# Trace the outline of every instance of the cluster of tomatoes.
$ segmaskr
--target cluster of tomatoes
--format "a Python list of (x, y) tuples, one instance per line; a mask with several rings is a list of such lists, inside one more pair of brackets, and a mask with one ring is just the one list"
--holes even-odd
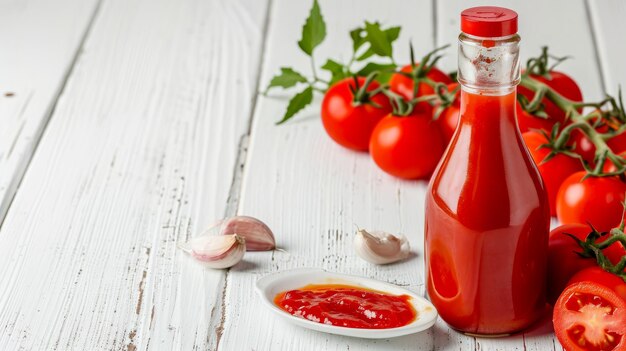
[[(368, 151), (376, 164), (387, 173), (405, 179), (428, 179), (433, 172), (455, 130), (459, 117), (459, 104), (458, 93), (454, 102), (447, 106), (437, 118), (433, 118), (434, 107), (427, 102), (417, 103), (408, 115), (400, 115), (394, 110), (390, 99), (384, 95), (379, 84), (373, 80), (364, 90), (364, 94), (355, 100), (355, 92), (367, 82), (364, 77), (343, 79), (329, 88), (324, 97), (321, 114), (324, 127), (330, 137), (339, 144), (347, 148), (359, 151)], [(524, 140), (541, 174), (548, 193), (551, 214), (564, 223), (592, 223), (598, 230), (609, 230), (620, 223), (623, 211), (621, 203), (626, 192), (626, 183), (619, 177), (588, 177), (580, 159), (560, 152), (547, 159), (552, 150), (547, 147), (549, 135), (555, 124), (566, 125), (565, 113), (545, 97), (542, 102), (547, 118), (538, 117), (524, 110), (521, 104), (517, 103), (518, 124)], [(433, 87), (423, 82), (414, 90), (414, 79), (401, 74), (412, 70), (416, 66), (406, 65), (401, 71), (393, 74), (388, 84), (388, 90), (408, 100), (435, 94)], [(534, 79), (540, 81), (569, 100), (582, 102), (582, 93), (575, 81), (566, 74), (552, 70), (548, 78), (541, 75), (530, 75)], [(595, 147), (581, 131), (575, 130), (571, 133), (570, 149), (591, 166), (595, 161)], [(458, 90), (457, 83), (453, 83), (451, 77), (435, 67), (431, 67), (426, 75), (431, 82), (448, 85), (448, 91)], [(626, 132), (609, 139), (608, 144), (615, 154), (626, 153)], [(534, 92), (520, 85), (518, 93), (529, 101), (533, 99)], [(616, 170), (608, 161), (604, 169), (609, 172)]]
[[(551, 231), (549, 238), (548, 271), (548, 300), (554, 307), (553, 322), (556, 335), (565, 350), (626, 350), (626, 273), (619, 261), (626, 261), (626, 250), (622, 242), (617, 241), (596, 252), (583, 248), (591, 236), (597, 248), (612, 235), (607, 234), (615, 227), (618, 235), (622, 235), (623, 228), (619, 229), (624, 217), (624, 199), (626, 188), (623, 175), (598, 177), (589, 174), (583, 164), (593, 169), (598, 161), (595, 145), (579, 129), (574, 129), (569, 136), (566, 153), (554, 152), (549, 148), (551, 131), (570, 124), (565, 113), (545, 97), (541, 102), (547, 118), (541, 118), (526, 112), (518, 102), (517, 109), (518, 124), (524, 141), (541, 174), (547, 191), (551, 214), (557, 216), (562, 225)], [(548, 76), (531, 74), (530, 78), (540, 81), (567, 99), (577, 102), (583, 101), (582, 94), (576, 82), (564, 73), (552, 70)], [(616, 154), (626, 157), (626, 132), (607, 139), (607, 145)], [(529, 101), (533, 99), (534, 92), (520, 85), (517, 92)], [(601, 134), (617, 128), (603, 123), (595, 127)], [(617, 170), (609, 160), (602, 171), (609, 173)], [(606, 267), (601, 267), (599, 263), (617, 269), (615, 273), (608, 272)]]
[[(372, 80), (365, 88), (364, 96), (358, 96), (356, 100), (353, 92), (366, 83), (366, 79), (362, 77), (343, 79), (329, 88), (323, 99), (321, 113), (324, 127), (330, 137), (339, 144), (347, 148), (359, 151), (368, 151), (375, 162), (381, 169), (390, 174), (405, 179), (428, 179), (436, 167), (455, 128), (458, 117), (458, 104), (450, 107), (447, 113), (453, 120), (443, 117), (434, 122), (432, 116), (433, 107), (426, 101), (417, 103), (406, 116), (394, 111), (391, 101), (381, 90), (378, 82)], [(416, 97), (435, 94), (434, 87), (425, 83), (420, 83), (414, 94), (414, 80), (400, 73), (394, 73), (388, 84), (390, 91), (408, 101)], [(446, 84), (452, 84), (452, 78), (433, 66), (426, 75), (431, 81)], [(399, 72), (410, 72), (415, 66), (407, 65)]]
[[(597, 255), (584, 254), (576, 239), (583, 243), (591, 233), (605, 232), (596, 242), (600, 243), (607, 238), (606, 232), (620, 225), (623, 218), (623, 204), (626, 185), (622, 176), (590, 177), (583, 165), (583, 161), (592, 168), (597, 160), (594, 144), (580, 130), (574, 130), (571, 134), (566, 153), (552, 152), (549, 137), (554, 128), (569, 124), (565, 113), (545, 97), (541, 102), (544, 118), (526, 111), (518, 101), (517, 108), (518, 124), (524, 141), (541, 174), (548, 194), (551, 211), (564, 224), (551, 232), (549, 242), (549, 300), (554, 306), (554, 324), (557, 337), (567, 350), (626, 350), (626, 279), (603, 269), (597, 264)], [(460, 108), (457, 94), (452, 102), (434, 119), (435, 107), (426, 102), (417, 103), (409, 114), (403, 115), (397, 113), (378, 83), (372, 82), (366, 86), (366, 78), (346, 78), (331, 86), (324, 97), (322, 108), (322, 121), (329, 136), (339, 144), (350, 149), (369, 152), (376, 164), (387, 173), (405, 179), (428, 179), (433, 172), (457, 126)], [(582, 93), (575, 81), (566, 74), (552, 70), (549, 75), (529, 75), (571, 101), (582, 101)], [(409, 100), (436, 93), (431, 84), (420, 83), (415, 90), (414, 79), (395, 72), (388, 84), (388, 90)], [(618, 240), (600, 252), (612, 265), (619, 265), (620, 260), (626, 260), (626, 250)], [(458, 89), (451, 77), (432, 66), (425, 76), (432, 82), (445, 84), (450, 93)], [(616, 155), (626, 156), (626, 132), (610, 138), (606, 143)], [(521, 99), (532, 100), (536, 93), (520, 85), (518, 91)], [(604, 167), (605, 172), (615, 172), (615, 166), (608, 162)], [(399, 72), (410, 72), (416, 65), (407, 65)], [(606, 134), (608, 126), (602, 125), (599, 131)], [(355, 99), (358, 89), (365, 94)]]
[[(582, 161), (594, 168), (596, 160), (596, 146), (579, 130), (573, 130), (569, 139), (569, 148), (579, 158), (563, 153), (557, 153), (551, 158), (546, 158), (552, 151), (542, 146), (549, 143), (548, 136), (555, 124), (567, 125), (566, 114), (545, 97), (542, 102), (548, 118), (540, 118), (532, 115), (522, 109), (519, 104), (517, 110), (518, 122), (524, 140), (542, 176), (548, 195), (552, 215), (557, 217), (561, 223), (592, 223), (594, 227), (602, 231), (607, 231), (621, 223), (623, 212), (622, 202), (626, 191), (626, 184), (619, 176), (605, 177), (588, 176)], [(582, 102), (582, 94), (576, 82), (564, 73), (552, 70), (550, 74), (550, 80), (540, 75), (531, 75), (531, 78), (541, 81), (564, 97), (572, 101)], [(607, 144), (616, 155), (626, 152), (626, 132), (615, 136), (608, 140)], [(518, 92), (529, 99), (533, 98), (534, 93), (520, 85)], [(615, 166), (608, 161), (603, 168), (605, 172), (615, 172)], [(602, 133), (606, 133), (610, 127), (606, 123), (596, 128)]]

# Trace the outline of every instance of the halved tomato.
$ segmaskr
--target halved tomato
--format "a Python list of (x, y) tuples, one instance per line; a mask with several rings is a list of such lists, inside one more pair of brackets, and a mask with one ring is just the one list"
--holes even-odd
[(566, 288), (557, 301), (554, 309), (553, 322), (556, 336), (566, 351), (621, 351), (626, 350), (626, 282), (618, 276), (605, 271), (599, 267), (592, 267), (583, 270), (576, 274), (570, 281), (570, 285)]

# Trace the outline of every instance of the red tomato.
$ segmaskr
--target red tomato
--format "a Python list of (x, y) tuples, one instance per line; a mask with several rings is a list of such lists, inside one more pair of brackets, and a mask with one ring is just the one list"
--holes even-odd
[(519, 129), (523, 133), (537, 129), (537, 130), (541, 129), (549, 133), (552, 129), (556, 121), (550, 118), (546, 119), (532, 115), (524, 110), (518, 101), (516, 104), (516, 113)]
[(540, 146), (548, 142), (544, 135), (534, 131), (524, 132), (522, 136), (527, 147), (530, 152), (533, 159), (539, 170), (544, 182), (547, 192), (552, 216), (556, 216), (556, 201), (558, 191), (563, 181), (570, 175), (579, 171), (583, 170), (580, 160), (562, 154), (558, 154), (546, 162), (542, 162), (551, 151), (547, 148), (540, 148)]
[[(450, 141), (457, 127), (460, 116), (460, 89), (455, 96), (455, 101), (441, 113), (437, 121), (441, 129), (443, 135), (447, 143)], [(452, 91), (458, 87), (459, 83), (452, 83), (447, 85), (448, 91)]]
[[(551, 304), (555, 302), (573, 275), (585, 268), (597, 266), (597, 260), (594, 258), (585, 258), (577, 254), (583, 250), (577, 242), (566, 234), (570, 234), (583, 241), (585, 240), (592, 230), (588, 225), (582, 224), (566, 224), (553, 229), (550, 233), (549, 239), (548, 260), (548, 299)], [(622, 256), (626, 255), (626, 251), (620, 242), (616, 242), (603, 250), (603, 254), (614, 264), (618, 263)], [(597, 239), (598, 244), (605, 241), (609, 235)]]
[(451, 140), (454, 133), (458, 124), (460, 116), (460, 107), (453, 105), (451, 105), (443, 111), (437, 120), (439, 125), (446, 144)]
[(594, 164), (595, 154), (596, 149), (594, 144), (590, 141), (584, 133), (577, 129), (574, 129), (570, 135), (570, 144), (575, 145), (573, 151), (578, 154), (582, 156), (588, 163), (592, 165)]
[(581, 224), (566, 224), (558, 227), (551, 231), (549, 238), (548, 261), (548, 301), (553, 305), (573, 275), (584, 268), (596, 266), (598, 262), (593, 258), (584, 258), (577, 254), (577, 252), (582, 252), (582, 249), (575, 240), (565, 234), (571, 234), (584, 241), (589, 233), (593, 230), (587, 225)]
[[(404, 76), (398, 73), (394, 73), (389, 82), (390, 88), (392, 91), (398, 93), (406, 99), (410, 101), (413, 97), (413, 90), (414, 86), (413, 81), (411, 78)], [(429, 71), (426, 76), (433, 81), (448, 84), (452, 83), (451, 77), (435, 67), (432, 67)], [(417, 96), (430, 95), (435, 93), (432, 87), (425, 83), (420, 83), (417, 94)], [(431, 111), (430, 104), (423, 102), (417, 105), (418, 110), (424, 111)], [(405, 66), (401, 70), (401, 72), (411, 73), (412, 68), (410, 64)]]
[(613, 137), (607, 141), (607, 144), (611, 149), (614, 153), (620, 153), (626, 151), (626, 132), (617, 135)]
[(431, 118), (429, 114), (415, 112), (412, 116), (401, 117), (390, 115), (381, 120), (372, 133), (370, 144), (370, 154), (377, 165), (386, 172), (397, 177), (408, 179), (424, 179), (429, 177), (437, 165), (445, 147), (445, 141), (437, 125)]
[(589, 267), (574, 275), (554, 306), (553, 321), (556, 336), (566, 351), (619, 351), (626, 350), (626, 282), (616, 275), (607, 272), (598, 267)]
[(586, 173), (583, 171), (570, 175), (562, 184), (557, 195), (557, 216), (560, 222), (565, 224), (570, 223), (590, 223), (598, 230), (602, 232), (618, 226), (622, 220), (623, 208), (621, 202), (625, 200), (626, 184), (617, 177), (592, 177), (582, 180)]
[[(375, 107), (368, 103), (354, 104), (354, 96), (349, 87), (355, 87), (354, 78), (346, 78), (333, 85), (326, 93), (322, 102), (321, 112), (323, 125), (327, 133), (334, 141), (343, 146), (350, 149), (365, 151), (368, 149), (369, 141), (372, 131), (380, 120), (390, 113), (392, 109), (388, 98), (381, 93), (371, 97), (371, 101), (380, 106), (380, 108)], [(373, 82), (368, 87), (368, 92), (379, 87), (379, 83)], [(365, 78), (359, 76), (358, 81), (360, 86), (365, 83)]]
[[(563, 96), (573, 101), (578, 102), (583, 101), (582, 97), (582, 93), (576, 82), (570, 76), (558, 71), (551, 71), (550, 73), (551, 79), (547, 79), (542, 76), (536, 75), (531, 75), (529, 76), (547, 85)], [(562, 123), (565, 119), (565, 113), (547, 98), (542, 100), (546, 114), (556, 122), (557, 121)], [(520, 85), (518, 88), (518, 93), (523, 95), (530, 101), (533, 99), (534, 95), (533, 91)]]
[[(617, 169), (611, 160), (607, 159), (605, 162), (603, 169), (603, 171), (608, 173), (617, 171)], [(626, 159), (626, 151), (624, 151), (618, 154), (618, 156), (620, 156), (625, 159)]]
[[(569, 144), (575, 146), (573, 151), (579, 154), (592, 166), (595, 164), (595, 157), (596, 147), (583, 132), (578, 129), (572, 131)], [(607, 145), (611, 148), (614, 153), (619, 153), (626, 150), (626, 132), (613, 137), (607, 141)], [(607, 133), (612, 129), (606, 124), (602, 124), (595, 129), (600, 133)]]

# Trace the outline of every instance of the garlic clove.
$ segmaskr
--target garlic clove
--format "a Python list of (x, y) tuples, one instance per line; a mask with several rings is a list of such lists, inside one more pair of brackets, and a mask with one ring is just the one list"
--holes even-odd
[(245, 239), (239, 235), (233, 234), (231, 235), (223, 235), (219, 236), (211, 235), (204, 235), (196, 237), (181, 245), (180, 248), (189, 254), (195, 259), (210, 268), (220, 269), (232, 267), (242, 260), (246, 249)]
[(274, 250), (276, 247), (274, 235), (269, 227), (263, 222), (255, 218), (247, 216), (236, 216), (226, 219), (221, 223), (220, 234), (236, 234), (246, 239), (246, 247), (248, 251), (263, 251)]
[(354, 246), (357, 253), (361, 258), (371, 263), (378, 264), (387, 264), (399, 261), (408, 257), (410, 252), (410, 248), (408, 240), (402, 235), (397, 236), (381, 231), (375, 231), (369, 232), (360, 228), (357, 233), (354, 240)]

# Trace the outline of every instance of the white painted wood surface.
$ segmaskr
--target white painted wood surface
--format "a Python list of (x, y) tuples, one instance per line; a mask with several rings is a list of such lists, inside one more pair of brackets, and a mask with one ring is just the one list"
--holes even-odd
[[(525, 334), (497, 340), (466, 337), (452, 331), (441, 321), (429, 332), (382, 342), (375, 342), (323, 335), (294, 327), (273, 319), (269, 312), (253, 308), (259, 303), (252, 289), (254, 281), (264, 274), (284, 269), (312, 266), (353, 274), (369, 276), (403, 285), (423, 293), (424, 284), (422, 246), (424, 182), (403, 182), (389, 177), (376, 168), (365, 154), (355, 154), (336, 145), (326, 136), (318, 119), (318, 105), (308, 110), (298, 121), (279, 127), (273, 125), (284, 107), (284, 102), (264, 98), (258, 102), (252, 133), (252, 140), (245, 173), (240, 212), (266, 219), (276, 231), (289, 255), (281, 253), (255, 255), (254, 267), (232, 268), (227, 279), (226, 318), (223, 350), (256, 348), (277, 350), (304, 349), (335, 350), (345, 349), (408, 350), (422, 349), (549, 350), (560, 348), (552, 335), (550, 316)], [(586, 94), (592, 97), (601, 97), (599, 77), (583, 67), (596, 67), (589, 29), (573, 22), (564, 28), (563, 32), (550, 38), (542, 34), (553, 31), (554, 27), (547, 14), (536, 16), (530, 13), (540, 5), (540, 1), (528, 2), (523, 9), (520, 3), (500, 1), (501, 5), (518, 9), (522, 20), (520, 25), (525, 47), (525, 57), (537, 53), (542, 45), (548, 45), (558, 51), (567, 51), (575, 43), (581, 46), (572, 53), (580, 62), (569, 62), (562, 68), (581, 81)], [(298, 68), (306, 69), (308, 63), (293, 44), (300, 34), (287, 30), (298, 26), (303, 20), (308, 6), (278, 1), (272, 15), (283, 20), (271, 22), (267, 40), (266, 62), (262, 74), (263, 83), (285, 62), (292, 63)], [(356, 258), (351, 247), (355, 224), (368, 228), (380, 228), (406, 234), (416, 249), (417, 257), (396, 266), (373, 267)], [(426, 40), (432, 32), (432, 19), (425, 13), (431, 2), (415, 2), (410, 7), (403, 2), (385, 4), (390, 14), (381, 11), (376, 2), (359, 2), (359, 6), (342, 5), (358, 9), (350, 17), (371, 19), (390, 24), (402, 23), (404, 35), (412, 38), (421, 55), (432, 48), (433, 43)], [(460, 1), (437, 2), (437, 46), (453, 43), (446, 68), (454, 70), (456, 37), (459, 31), (458, 15), (462, 9), (473, 5)], [(340, 30), (329, 30), (329, 34), (346, 32), (357, 24), (344, 19), (346, 12), (331, 2), (321, 2), (322, 8), (329, 22), (344, 25)], [(319, 56), (323, 58), (326, 52), (337, 55), (348, 46), (347, 38), (332, 37), (324, 46)], [(569, 11), (578, 20), (586, 21), (584, 2), (568, 3)], [(565, 1), (549, 5), (552, 13), (565, 6)], [(302, 18), (283, 19), (287, 13), (303, 13)]]
[[(319, 120), (319, 99), (292, 122), (276, 127), (287, 101), (281, 92), (255, 99), (258, 81), (263, 88), (279, 67), (289, 65), (308, 73), (309, 62), (296, 46), (311, 1), (104, 0), (60, 99), (55, 98), (96, 3), (87, 1), (74, 8), (70, 0), (55, 3), (56, 22), (49, 25), (54, 62), (41, 76), (46, 93), (35, 109), (20, 91), (41, 91), (22, 75), (34, 61), (26, 57), (47, 47), (26, 48), (25, 42), (41, 38), (27, 33), (18, 41), (0, 31), (0, 40), (22, 50), (25, 62), (0, 57), (0, 73), (12, 74), (7, 82), (18, 94), (10, 98), (0, 97), (0, 156), (7, 147), (5, 136), (14, 136), (22, 105), (45, 126), (47, 107), (57, 105), (0, 231), (0, 350), (35, 350), (66, 349), (181, 350), (562, 350), (551, 331), (550, 317), (524, 334), (502, 339), (476, 339), (451, 331), (441, 320), (426, 333), (388, 340), (372, 341), (322, 334), (285, 324), (262, 308), (252, 288), (257, 278), (279, 270), (311, 266), (388, 281), (424, 294), (422, 250), (425, 182), (404, 182), (380, 172), (366, 154), (350, 152), (336, 145), (325, 134)], [(540, 45), (550, 45), (554, 54), (575, 56), (561, 67), (579, 81), (587, 99), (603, 96), (597, 57), (601, 60), (606, 90), (626, 81), (620, 62), (626, 44), (615, 29), (626, 10), (619, 1), (498, 1), (494, 3), (516, 9), (520, 14), (524, 59), (539, 52)], [(347, 31), (367, 19), (404, 27), (394, 50), (399, 61), (408, 62), (408, 40), (412, 38), (418, 57), (440, 44), (453, 43), (443, 68), (455, 69), (458, 13), (478, 1), (322, 0), (320, 4), (328, 26), (326, 40), (315, 54), (320, 65), (327, 57), (348, 60), (350, 43)], [(288, 252), (250, 252), (240, 264), (227, 272), (204, 270), (179, 252), (175, 246), (215, 219), (237, 212), (262, 218), (275, 230), (279, 245)], [(357, 259), (351, 247), (355, 225), (407, 234), (416, 255), (401, 264), (377, 267)], [(43, 15), (53, 7), (29, 1), (30, 6), (5, 0), (0, 7), (52, 21)], [(23, 178), (17, 167), (9, 170), (0, 158), (0, 181), (8, 179), (15, 185)], [(30, 33), (47, 33), (40, 27), (15, 20), (0, 22), (0, 28), (31, 28)], [(26, 156), (39, 139), (36, 133), (17, 141)], [(249, 142), (247, 137), (250, 117), (253, 121)], [(0, 183), (0, 219), (3, 197)]]
[(626, 2), (618, 0), (588, 0), (588, 5), (598, 50), (598, 54), (602, 69), (604, 79), (605, 91), (613, 96), (617, 96), (620, 85), (623, 91), (622, 94), (626, 96), (626, 66), (625, 62), (626, 54)]
[(222, 1), (189, 0), (179, 1), (142, 1), (108, 0), (103, 3), (92, 30), (1, 229), (0, 240), (0, 350), (78, 350), (213, 349), (217, 343), (216, 330), (221, 320), (221, 301), (224, 272), (206, 270), (190, 261), (175, 245), (225, 213), (241, 137), (246, 134), (255, 91), (267, 2), (258, 0)]
[(81, 42), (88, 28), (93, 14), (97, 7), (97, 0), (61, 0), (57, 1), (39, 0), (16, 1), (4, 0), (0, 2), (0, 43), (2, 50), (0, 57), (0, 224), (3, 219), (39, 139), (45, 127), (55, 103), (69, 73)]

